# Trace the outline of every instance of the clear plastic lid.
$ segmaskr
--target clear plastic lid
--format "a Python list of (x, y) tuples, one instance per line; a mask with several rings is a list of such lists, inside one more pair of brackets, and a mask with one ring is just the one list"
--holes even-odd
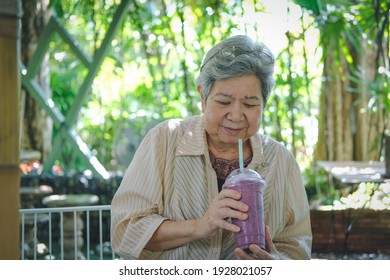
[(231, 172), (226, 179), (225, 183), (232, 183), (236, 181), (242, 180), (243, 178), (253, 180), (264, 181), (262, 177), (255, 171), (253, 169), (247, 168), (243, 168), (242, 170), (240, 169), (236, 169)]

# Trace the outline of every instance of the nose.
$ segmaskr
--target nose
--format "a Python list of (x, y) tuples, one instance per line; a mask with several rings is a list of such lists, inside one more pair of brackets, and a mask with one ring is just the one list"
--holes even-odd
[(238, 102), (234, 102), (236, 103), (233, 103), (227, 116), (229, 120), (233, 121), (234, 122), (238, 122), (242, 120), (243, 118), (243, 111), (240, 103)]

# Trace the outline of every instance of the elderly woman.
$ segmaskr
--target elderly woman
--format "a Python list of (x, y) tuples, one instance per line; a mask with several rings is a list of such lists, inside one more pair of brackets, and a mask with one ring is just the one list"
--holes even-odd
[[(138, 149), (112, 201), (112, 246), (116, 253), (127, 259), (310, 259), (312, 239), (308, 204), (299, 167), (295, 159), (284, 146), (272, 139), (259, 133), (264, 108), (273, 86), (274, 56), (264, 44), (254, 42), (246, 36), (237, 35), (220, 42), (211, 49), (204, 58), (196, 84), (202, 100), (203, 115), (190, 117), (184, 120), (168, 120), (158, 125), (147, 134)], [(238, 139), (243, 141), (244, 166), (253, 169), (265, 179), (267, 187), (264, 191), (264, 211), (266, 227), (266, 251), (255, 245), (251, 245), (249, 254), (236, 247), (233, 233), (241, 229), (229, 222), (228, 218), (247, 219), (248, 206), (239, 201), (240, 193), (233, 190), (222, 189), (222, 185), (231, 171), (239, 167)]]

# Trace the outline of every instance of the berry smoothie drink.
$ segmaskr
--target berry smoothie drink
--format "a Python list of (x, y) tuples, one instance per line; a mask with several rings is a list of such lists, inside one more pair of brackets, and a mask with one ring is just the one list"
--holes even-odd
[(241, 170), (239, 169), (233, 171), (226, 180), (223, 188), (233, 189), (241, 193), (241, 197), (240, 201), (248, 205), (249, 209), (247, 212), (248, 218), (244, 221), (232, 218), (232, 223), (240, 227), (241, 230), (235, 234), (236, 243), (238, 247), (243, 249), (249, 253), (249, 244), (256, 244), (265, 250), (265, 228), (264, 217), (263, 194), (263, 190), (265, 186), (265, 182), (258, 173), (253, 170), (246, 168)]

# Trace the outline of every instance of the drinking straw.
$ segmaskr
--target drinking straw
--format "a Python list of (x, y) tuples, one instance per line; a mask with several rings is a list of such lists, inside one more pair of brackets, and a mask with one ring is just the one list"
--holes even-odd
[(240, 170), (242, 173), (243, 169), (243, 154), (242, 139), (240, 139), (238, 140), (239, 156), (239, 164)]

